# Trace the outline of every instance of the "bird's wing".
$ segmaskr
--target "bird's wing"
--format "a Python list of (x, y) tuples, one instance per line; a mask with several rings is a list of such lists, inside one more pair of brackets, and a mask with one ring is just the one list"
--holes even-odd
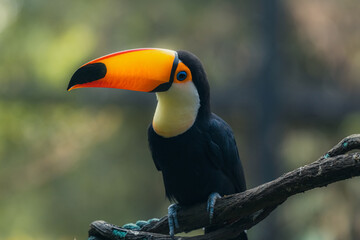
[(156, 155), (156, 151), (153, 151), (153, 148), (151, 139), (154, 139), (156, 136), (155, 132), (152, 126), (152, 124), (150, 124), (150, 126), (148, 128), (148, 140), (150, 151), (151, 152), (153, 161), (158, 171), (162, 171), (160, 163), (158, 160), (160, 158)]
[(213, 114), (210, 121), (209, 130), (209, 139), (210, 137), (209, 146), (211, 155), (210, 157), (212, 162), (217, 168), (221, 169), (224, 174), (232, 181), (237, 191), (240, 192), (246, 190), (246, 186), (244, 174), (242, 165), (239, 156), (234, 136), (232, 130), (228, 124), (223, 120), (219, 117)]

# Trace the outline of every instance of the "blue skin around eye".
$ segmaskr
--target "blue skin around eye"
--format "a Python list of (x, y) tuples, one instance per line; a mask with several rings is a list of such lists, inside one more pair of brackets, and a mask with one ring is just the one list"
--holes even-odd
[(177, 79), (180, 81), (185, 80), (187, 76), (187, 73), (184, 71), (182, 71), (177, 74)]

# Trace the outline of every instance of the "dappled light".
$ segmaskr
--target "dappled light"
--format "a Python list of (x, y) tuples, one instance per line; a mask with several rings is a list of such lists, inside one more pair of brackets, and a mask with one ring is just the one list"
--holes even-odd
[[(94, 220), (101, 219), (118, 225), (166, 215), (169, 203), (165, 196), (161, 174), (157, 171), (148, 148), (147, 128), (152, 120), (156, 104), (156, 97), (150, 93), (134, 93), (116, 89), (76, 89), (67, 93), (66, 88), (73, 74), (80, 66), (100, 56), (127, 49), (151, 47), (191, 51), (201, 59), (210, 82), (212, 111), (222, 117), (233, 129), (249, 188), (273, 179), (286, 172), (314, 161), (345, 136), (360, 132), (360, 20), (359, 16), (360, 5), (357, 0), (332, 1), (288, 1), (272, 0), (275, 10), (262, 1), (168, 1), (164, 0), (144, 1), (89, 1), (0, 0), (0, 240), (86, 239), (89, 225)], [(277, 209), (263, 222), (248, 231), (249, 240), (264, 239), (360, 239), (360, 181), (355, 178), (294, 197)]]

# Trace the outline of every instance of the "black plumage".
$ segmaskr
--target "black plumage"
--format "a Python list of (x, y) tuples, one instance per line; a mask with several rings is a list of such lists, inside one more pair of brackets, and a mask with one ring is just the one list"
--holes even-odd
[(193, 82), (199, 94), (200, 104), (196, 119), (192, 127), (185, 132), (175, 137), (165, 138), (157, 134), (151, 124), (148, 130), (148, 136), (150, 148), (154, 162), (158, 170), (162, 172), (167, 197), (175, 201), (181, 205), (186, 206), (206, 201), (211, 193), (218, 192), (221, 196), (240, 192), (246, 190), (244, 175), (233, 133), (229, 125), (224, 120), (210, 112), (210, 93), (209, 86), (205, 72), (199, 59), (191, 53), (184, 51), (178, 51), (179, 58), (190, 70), (193, 78)]
[[(154, 162), (158, 170), (162, 172), (167, 197), (182, 206), (188, 206), (208, 200), (208, 208), (210, 220), (212, 219), (217, 194), (224, 195), (240, 192), (246, 189), (244, 175), (233, 133), (229, 125), (223, 120), (210, 111), (210, 90), (206, 75), (200, 60), (191, 53), (184, 51), (175, 52), (170, 50), (158, 49), (134, 49), (107, 55), (89, 62), (76, 71), (69, 84), (68, 90), (85, 87), (105, 87), (157, 93), (158, 97), (165, 96), (166, 110), (159, 110), (162, 114), (154, 116), (155, 125), (161, 134), (165, 136), (174, 136), (167, 138), (157, 134), (151, 124), (148, 130), (149, 144)], [(169, 224), (170, 236), (174, 235), (174, 228), (177, 224), (176, 215), (177, 205), (170, 205), (169, 210)], [(245, 231), (238, 236), (243, 240), (247, 239)], [(170, 95), (159, 95), (167, 90)], [(162, 115), (167, 116), (159, 121), (158, 117)], [(205, 232), (216, 230), (208, 227)], [(134, 54), (136, 54), (137, 61), (133, 62)], [(188, 74), (192, 77), (187, 79)]]

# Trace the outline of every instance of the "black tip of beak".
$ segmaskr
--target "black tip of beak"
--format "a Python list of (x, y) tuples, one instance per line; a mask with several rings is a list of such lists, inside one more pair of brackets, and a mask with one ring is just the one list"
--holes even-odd
[(98, 63), (94, 63), (85, 65), (77, 70), (73, 75), (71, 79), (67, 88), (67, 90), (76, 85), (90, 82), (98, 80), (104, 78), (107, 72), (106, 64), (99, 62)]

